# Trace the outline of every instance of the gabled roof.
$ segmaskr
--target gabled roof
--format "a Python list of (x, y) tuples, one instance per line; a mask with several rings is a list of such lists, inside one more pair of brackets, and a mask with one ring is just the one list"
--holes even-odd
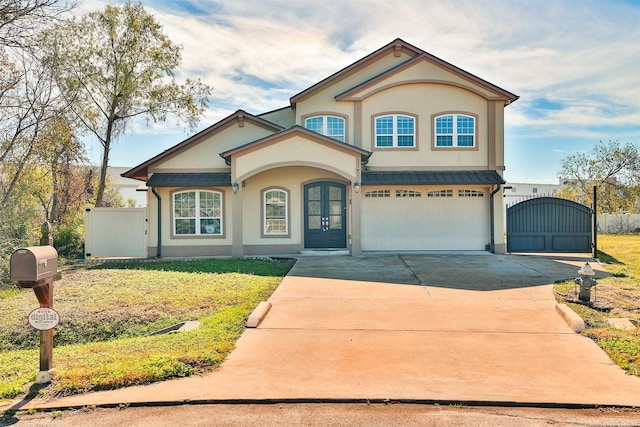
[(299, 125), (297, 125), (279, 132), (254, 141), (219, 154), (225, 161), (230, 162), (232, 156), (254, 148), (260, 145), (268, 144), (294, 136), (298, 135), (332, 147), (341, 150), (349, 151), (358, 154), (365, 160), (371, 156), (371, 152), (363, 149), (320, 134), (309, 130)]
[[(392, 52), (406, 52), (414, 58), (406, 62), (415, 60), (418, 56), (465, 79), (503, 96), (507, 99), (507, 104), (513, 102), (520, 97), (503, 89), (455, 66), (410, 44), (399, 38), (361, 59), (290, 98), (291, 105), (294, 105), (320, 91), (324, 88), (355, 73), (370, 64)], [(396, 67), (386, 71), (375, 77), (371, 80), (380, 79)]]
[(462, 185), (485, 184), (505, 184), (504, 179), (495, 171), (395, 171), (391, 172), (362, 172), (362, 185)]
[(186, 149), (199, 143), (210, 136), (235, 123), (245, 121), (275, 132), (281, 131), (283, 127), (242, 110), (238, 110), (220, 121), (150, 159), (120, 175), (124, 177), (146, 181), (148, 177), (148, 167), (159, 161), (167, 159)]
[[(388, 78), (409, 68), (422, 61), (426, 61), (449, 71), (473, 84), (477, 85), (494, 94), (497, 99), (506, 99), (506, 106), (520, 97), (486, 81), (472, 74), (458, 68), (434, 56), (425, 52), (383, 72), (335, 96), (336, 100), (348, 99), (356, 93), (374, 85)], [(434, 80), (433, 82), (439, 82)]]

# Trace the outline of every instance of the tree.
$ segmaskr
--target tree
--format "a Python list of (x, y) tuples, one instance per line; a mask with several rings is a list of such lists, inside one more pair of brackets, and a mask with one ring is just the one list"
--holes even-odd
[(193, 130), (206, 107), (210, 88), (198, 80), (187, 80), (182, 85), (176, 81), (175, 70), (181, 65), (181, 48), (170, 41), (152, 14), (148, 13), (140, 3), (128, 2), (121, 6), (107, 5), (104, 10), (92, 12), (69, 24), (59, 26), (45, 37), (44, 42), (51, 42), (49, 61), (56, 70), (58, 85), (83, 126), (99, 140), (103, 148), (102, 161), (95, 206), (102, 206), (110, 151), (115, 140), (126, 131), (126, 127), (134, 118), (144, 118), (149, 122), (164, 121), (170, 113)]
[(23, 48), (31, 44), (33, 34), (47, 25), (55, 18), (75, 7), (76, 1), (54, 0), (0, 0), (0, 45), (6, 46)]
[(640, 174), (640, 154), (636, 146), (629, 143), (622, 145), (617, 141), (610, 141), (606, 143), (600, 141), (590, 153), (577, 152), (566, 157), (561, 161), (561, 170), (557, 173), (558, 177), (567, 181), (567, 189), (563, 190), (564, 195), (569, 195), (573, 196), (583, 203), (592, 203), (593, 185), (597, 186), (599, 212), (615, 212), (621, 210), (634, 211), (639, 194)]

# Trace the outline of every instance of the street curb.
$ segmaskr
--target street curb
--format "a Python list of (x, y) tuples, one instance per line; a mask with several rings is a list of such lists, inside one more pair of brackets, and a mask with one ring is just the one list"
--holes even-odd
[(246, 324), (246, 328), (256, 328), (262, 321), (264, 319), (271, 308), (271, 303), (263, 301), (259, 303), (259, 304), (254, 310), (249, 317)]
[(149, 401), (76, 405), (42, 406), (29, 406), (7, 409), (4, 413), (12, 413), (25, 410), (32, 409), (38, 412), (47, 412), (71, 410), (81, 410), (103, 408), (120, 408), (163, 407), (189, 405), (258, 405), (291, 404), (375, 404), (389, 405), (398, 404), (444, 406), (477, 407), (528, 408), (553, 409), (600, 409), (605, 408), (638, 409), (638, 407), (631, 405), (599, 404), (589, 403), (573, 403), (502, 401), (498, 400), (462, 400), (440, 399), (408, 399), (404, 398), (398, 399), (389, 398), (385, 399), (343, 398), (263, 398), (261, 399), (192, 399), (161, 401)]
[(569, 327), (570, 327), (577, 333), (581, 333), (585, 330), (585, 325), (583, 319), (577, 315), (574, 311), (565, 304), (556, 304), (556, 310), (565, 321)]

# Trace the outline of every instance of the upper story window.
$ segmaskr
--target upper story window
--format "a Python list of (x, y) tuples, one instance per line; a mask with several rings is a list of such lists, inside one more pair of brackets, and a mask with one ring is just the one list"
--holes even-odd
[(263, 220), (263, 232), (265, 236), (270, 235), (278, 235), (283, 236), (288, 234), (288, 195), (287, 191), (280, 189), (268, 189), (263, 192), (263, 200), (264, 206), (263, 211), (264, 215)]
[(173, 195), (173, 229), (174, 235), (222, 235), (222, 193), (215, 191), (186, 191), (178, 192)]
[(407, 115), (394, 114), (381, 116), (375, 118), (375, 148), (398, 147), (416, 147), (415, 118)]
[(340, 141), (345, 143), (345, 119), (341, 117), (326, 115), (321, 115), (319, 116), (315, 116), (305, 119), (305, 128)]
[(476, 119), (472, 116), (461, 114), (449, 114), (435, 117), (435, 147), (475, 147)]

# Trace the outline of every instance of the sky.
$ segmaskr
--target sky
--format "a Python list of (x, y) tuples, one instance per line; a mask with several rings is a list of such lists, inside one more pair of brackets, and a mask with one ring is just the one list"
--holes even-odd
[[(589, 152), (598, 141), (617, 141), (640, 145), (640, 0), (219, 0), (142, 0), (142, 4), (154, 15), (172, 41), (182, 46), (182, 65), (178, 79), (198, 78), (213, 87), (208, 109), (196, 131), (206, 128), (239, 109), (258, 114), (287, 106), (292, 96), (398, 38), (519, 96), (519, 100), (505, 108), (505, 177), (508, 182), (557, 183), (562, 158), (577, 152)], [(110, 159), (111, 166), (136, 166), (194, 134), (181, 128), (170, 118), (164, 123), (135, 122), (112, 148)], [(102, 8), (109, 2), (102, 0), (85, 0), (75, 13), (79, 14)], [(89, 156), (93, 163), (100, 163), (101, 147), (95, 142), (89, 144)]]

